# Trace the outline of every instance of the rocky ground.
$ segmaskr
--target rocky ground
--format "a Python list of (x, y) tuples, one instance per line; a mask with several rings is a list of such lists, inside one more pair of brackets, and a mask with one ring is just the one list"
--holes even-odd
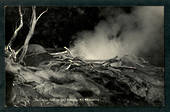
[(142, 57), (130, 56), (127, 55), (121, 58), (117, 57), (109, 60), (84, 60), (80, 58), (71, 56), (68, 51), (61, 52), (57, 53), (52, 53), (51, 51), (43, 50), (41, 52), (37, 52), (27, 53), (27, 54), (22, 65), (14, 62), (7, 57), (5, 61), (6, 65), (7, 89), (7, 98), (6, 96), (8, 106), (41, 106), (45, 107), (52, 106), (164, 106), (164, 68), (153, 66), (146, 61)]

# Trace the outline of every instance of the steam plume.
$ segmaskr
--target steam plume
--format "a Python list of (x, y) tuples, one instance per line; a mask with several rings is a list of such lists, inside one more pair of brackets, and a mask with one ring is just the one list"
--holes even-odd
[(95, 26), (94, 31), (84, 31), (77, 34), (78, 38), (74, 43), (74, 45), (71, 49), (72, 53), (76, 56), (83, 57), (81, 58), (88, 59), (109, 59), (114, 57), (117, 56), (121, 57), (125, 55), (135, 55), (139, 56), (143, 53), (147, 53), (154, 49), (158, 49), (163, 48), (163, 31), (164, 15), (164, 11), (163, 13), (164, 7), (162, 6), (137, 6), (139, 7), (134, 7), (133, 11), (129, 14), (125, 13), (121, 10), (120, 13), (115, 13), (114, 17), (113, 15), (107, 16), (107, 20), (100, 21), (96, 27)]

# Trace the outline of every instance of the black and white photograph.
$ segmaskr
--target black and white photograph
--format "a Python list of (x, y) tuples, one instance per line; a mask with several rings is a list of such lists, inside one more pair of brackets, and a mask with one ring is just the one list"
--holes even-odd
[(4, 48), (5, 55), (6, 101), (6, 106), (9, 107), (131, 107), (161, 107), (165, 105), (164, 74), (165, 63), (164, 58), (164, 6), (79, 6), (29, 6), (17, 5), (15, 6), (5, 6), (5, 50)]

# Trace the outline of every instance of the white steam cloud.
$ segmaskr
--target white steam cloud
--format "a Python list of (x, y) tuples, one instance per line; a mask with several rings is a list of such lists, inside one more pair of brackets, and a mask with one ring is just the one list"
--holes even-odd
[(83, 57), (81, 58), (88, 59), (98, 59), (100, 60), (113, 58), (113, 57), (117, 56), (121, 57), (125, 55), (135, 55), (139, 56), (142, 52), (143, 53), (151, 52), (153, 48), (154, 48), (160, 45), (157, 44), (163, 43), (163, 35), (164, 11), (164, 7), (162, 6), (137, 6), (139, 7), (134, 7), (134, 8), (130, 14), (128, 14), (118, 10), (121, 13), (118, 13), (114, 10), (115, 14), (113, 17), (112, 15), (108, 16), (106, 20), (100, 21), (96, 27), (95, 26), (94, 31), (84, 31), (77, 34), (78, 38), (74, 43), (74, 45), (71, 49), (72, 53), (76, 56)]

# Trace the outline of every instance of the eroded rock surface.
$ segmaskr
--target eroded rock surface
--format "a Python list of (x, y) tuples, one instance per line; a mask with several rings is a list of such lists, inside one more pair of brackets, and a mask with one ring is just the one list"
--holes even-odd
[[(6, 74), (15, 77), (11, 81), (12, 85), (8, 89), (7, 93), (9, 94), (7, 99), (8, 99), (7, 105), (16, 106), (149, 106), (160, 106), (164, 105), (164, 69), (162, 68), (153, 66), (141, 58), (130, 56), (125, 56), (120, 59), (115, 58), (115, 62), (114, 59), (103, 62), (99, 60), (99, 61), (82, 60), (76, 57), (69, 57), (68, 54), (64, 54), (55, 56), (49, 53), (42, 50), (43, 52), (34, 54), (25, 58), (25, 65), (21, 65), (13, 62), (9, 59), (6, 59)], [(8, 93), (12, 90), (11, 94)]]

